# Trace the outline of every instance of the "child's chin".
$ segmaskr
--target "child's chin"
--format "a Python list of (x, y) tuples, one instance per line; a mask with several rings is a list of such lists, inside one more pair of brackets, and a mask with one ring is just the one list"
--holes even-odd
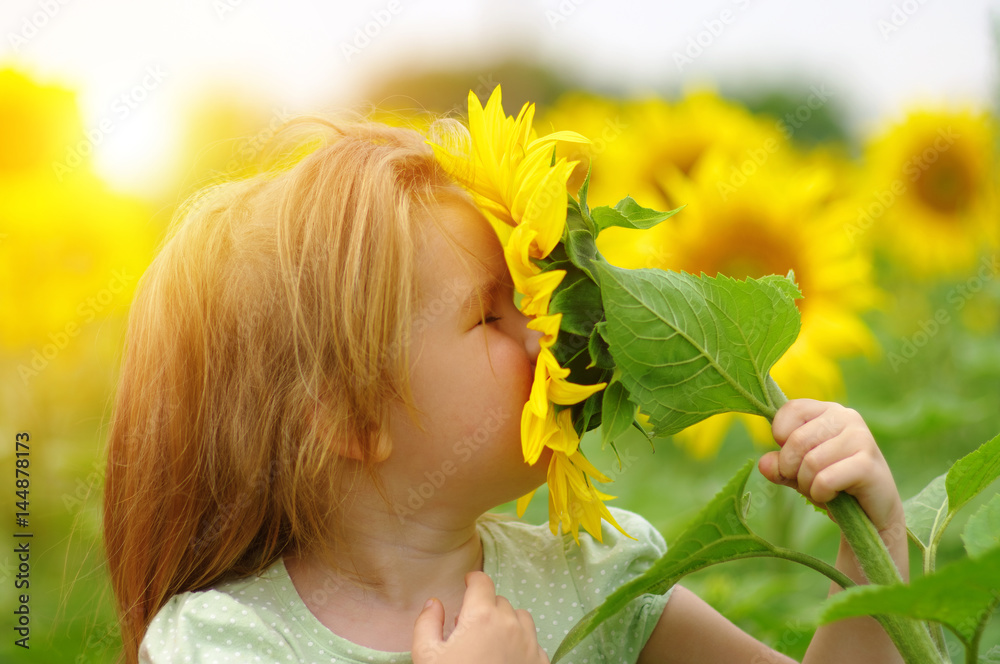
[(548, 468), (553, 452), (551, 448), (545, 447), (538, 460), (532, 465), (527, 468), (534, 482), (535, 482), (531, 490), (540, 486), (546, 482)]

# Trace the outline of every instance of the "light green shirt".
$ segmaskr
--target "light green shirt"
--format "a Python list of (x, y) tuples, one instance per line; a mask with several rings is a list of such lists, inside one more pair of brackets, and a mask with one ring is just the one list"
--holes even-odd
[[(410, 653), (378, 651), (355, 644), (329, 631), (308, 609), (293, 584), (281, 559), (260, 575), (226, 582), (204, 591), (187, 592), (174, 596), (155, 616), (140, 646), (140, 662), (228, 664), (263, 662), (285, 662), (371, 664), (410, 664)], [(635, 540), (628, 539), (604, 522), (602, 544), (583, 532), (578, 546), (570, 535), (553, 536), (546, 525), (536, 526), (517, 521), (485, 518), (478, 524), (483, 546), (483, 570), (496, 582), (497, 594), (505, 596), (515, 608), (526, 608), (533, 616), (540, 644), (551, 657), (571, 627), (619, 586), (648, 569), (667, 549), (662, 536), (641, 516), (613, 508), (614, 517)], [(634, 663), (660, 617), (670, 592), (665, 595), (643, 595), (604, 623), (563, 660), (567, 664), (617, 664)]]

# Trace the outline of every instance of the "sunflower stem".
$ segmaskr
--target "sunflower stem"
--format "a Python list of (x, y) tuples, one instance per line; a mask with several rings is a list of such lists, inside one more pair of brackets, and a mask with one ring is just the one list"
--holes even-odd
[[(869, 583), (882, 585), (903, 584), (900, 573), (879, 533), (854, 496), (842, 492), (825, 504), (853, 551), (864, 574)], [(924, 622), (898, 616), (886, 615), (879, 617), (879, 621), (907, 664), (929, 664), (943, 662)], [(779, 387), (769, 375), (766, 384), (768, 394), (776, 412), (788, 400)], [(774, 414), (767, 417), (772, 422)]]

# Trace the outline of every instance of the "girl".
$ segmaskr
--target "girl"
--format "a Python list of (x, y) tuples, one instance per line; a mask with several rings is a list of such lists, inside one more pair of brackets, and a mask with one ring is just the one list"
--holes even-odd
[[(547, 529), (490, 517), (484, 513), (541, 485), (548, 459), (528, 467), (521, 453), (519, 419), (530, 390), (538, 339), (514, 304), (512, 285), (496, 235), (465, 193), (444, 174), (422, 136), (411, 130), (309, 119), (290, 126), (299, 158), (258, 177), (211, 187), (190, 204), (140, 283), (133, 307), (110, 436), (105, 505), (105, 542), (122, 628), (126, 662), (546, 662), (570, 627), (615, 588), (648, 568), (666, 549), (660, 535), (640, 517), (617, 509), (613, 515), (635, 541), (607, 527), (600, 542), (552, 536)], [(780, 409), (772, 428), (781, 450), (764, 455), (758, 467), (769, 480), (790, 486), (821, 505), (842, 490), (855, 495), (882, 533), (905, 577), (908, 564), (902, 507), (887, 465), (859, 415), (837, 405), (799, 399)], [(572, 651), (571, 662), (791, 662), (741, 631), (680, 585), (666, 595), (641, 597)], [(875, 620), (857, 619), (819, 628), (806, 657), (807, 662), (886, 662), (901, 660)], [(836, 566), (858, 582), (864, 579), (843, 540)]]

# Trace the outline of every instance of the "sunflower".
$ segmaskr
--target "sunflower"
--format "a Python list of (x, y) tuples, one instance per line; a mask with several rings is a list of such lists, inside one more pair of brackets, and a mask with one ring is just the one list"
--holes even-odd
[(856, 209), (855, 235), (871, 242), (914, 275), (925, 277), (961, 275), (973, 269), (983, 248), (997, 233), (997, 163), (995, 149), (997, 133), (995, 120), (986, 114), (969, 111), (939, 111), (917, 110), (870, 141), (866, 148), (867, 167)]
[(671, 209), (683, 203), (675, 200), (663, 189), (663, 177), (676, 170), (689, 174), (708, 151), (723, 152), (741, 161), (766, 144), (775, 146), (772, 152), (788, 143), (780, 123), (754, 115), (738, 104), (725, 99), (709, 89), (695, 89), (674, 103), (657, 97), (618, 101), (584, 93), (571, 93), (563, 96), (541, 121), (556, 128), (574, 127), (592, 139), (588, 144), (570, 144), (559, 146), (560, 154), (582, 162), (574, 176), (575, 184), (581, 183), (589, 163), (593, 172), (587, 199), (594, 205), (614, 205), (626, 192), (644, 205), (658, 209)]
[[(587, 197), (592, 205), (613, 204), (626, 192), (643, 206), (659, 209), (673, 209), (689, 202), (667, 188), (667, 180), (692, 174), (707, 156), (726, 157), (731, 161), (716, 186), (722, 194), (735, 187), (729, 181), (755, 177), (755, 172), (768, 164), (786, 160), (791, 152), (787, 135), (780, 122), (750, 113), (747, 109), (707, 89), (698, 89), (673, 102), (655, 97), (616, 101), (578, 93), (563, 97), (544, 120), (554, 127), (578, 127), (594, 140), (589, 144), (560, 146), (560, 154), (590, 162), (592, 176)], [(600, 238), (602, 250), (618, 255), (622, 267), (633, 268), (663, 264), (657, 257), (659, 246), (635, 242), (634, 231), (615, 227), (605, 230)], [(582, 180), (587, 170), (579, 168), (573, 178)]]
[[(528, 326), (543, 333), (530, 395), (522, 411), (521, 434), (524, 457), (528, 464), (537, 463), (546, 446), (553, 451), (548, 469), (550, 527), (553, 533), (571, 532), (578, 541), (580, 525), (600, 541), (602, 518), (621, 530), (603, 502), (611, 498), (597, 490), (593, 483), (611, 481), (583, 458), (569, 408), (558, 408), (581, 402), (605, 387), (604, 383), (581, 385), (568, 381), (569, 369), (560, 366), (551, 349), (558, 337), (561, 314), (549, 314), (549, 300), (566, 273), (562, 270), (543, 271), (535, 262), (550, 255), (562, 238), (567, 212), (567, 182), (576, 164), (564, 158), (552, 162), (556, 141), (584, 143), (588, 140), (576, 132), (560, 131), (538, 138), (533, 128), (534, 106), (526, 103), (515, 118), (504, 115), (499, 85), (483, 108), (474, 93), (469, 94), (468, 142), (454, 138), (431, 142), (441, 164), (469, 193), (499, 235), (514, 284), (520, 294), (519, 309), (532, 319)], [(522, 516), (534, 492), (518, 500), (518, 514)]]
[[(843, 229), (850, 218), (849, 207), (832, 199), (838, 180), (823, 160), (799, 160), (791, 148), (773, 154), (751, 174), (741, 171), (742, 165), (725, 150), (707, 150), (688, 174), (676, 170), (665, 177), (662, 184), (671, 197), (687, 204), (681, 214), (647, 231), (631, 231), (609, 246), (602, 235), (597, 244), (609, 262), (628, 267), (652, 267), (692, 273), (723, 274), (740, 279), (793, 272), (805, 299), (799, 300), (802, 325), (798, 339), (772, 370), (772, 376), (789, 394), (831, 399), (839, 397), (843, 388), (837, 357), (876, 352), (875, 340), (858, 314), (878, 303), (878, 293), (872, 284), (871, 263)], [(691, 427), (674, 438), (695, 456), (708, 457), (716, 452), (727, 430), (737, 418), (744, 422), (756, 442), (772, 442), (766, 421), (748, 415), (722, 414)]]
[(150, 211), (141, 200), (113, 192), (94, 174), (91, 157), (96, 143), (84, 132), (74, 90), (38, 82), (26, 73), (7, 68), (0, 71), (0, 189), (0, 282), (11, 286), (0, 290), (0, 316), (17, 324), (5, 325), (0, 332), (0, 352), (21, 358), (15, 370), (25, 387), (51, 364), (67, 369), (93, 349), (80, 340), (106, 321), (125, 311), (139, 276), (151, 258), (159, 229), (150, 224)]

